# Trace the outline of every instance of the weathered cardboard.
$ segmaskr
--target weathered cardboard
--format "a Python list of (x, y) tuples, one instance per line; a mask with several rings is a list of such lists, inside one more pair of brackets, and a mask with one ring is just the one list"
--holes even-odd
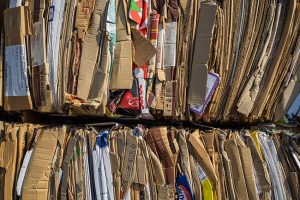
[(201, 166), (211, 182), (213, 183), (214, 187), (217, 185), (218, 179), (216, 173), (215, 173), (213, 165), (202, 141), (201, 142), (199, 130), (196, 130), (194, 133), (190, 134), (189, 138), (188, 139), (194, 150), (195, 156), (196, 156), (196, 160), (201, 164)]
[(166, 81), (165, 86), (164, 99), (163, 116), (173, 116), (174, 112), (173, 108), (174, 98), (173, 92), (174, 88), (174, 81)]
[(5, 65), (4, 67), (5, 75), (4, 79), (5, 87), (4, 101), (6, 110), (25, 110), (32, 109), (32, 102), (29, 90), (27, 71), (26, 49), (25, 44), (25, 35), (32, 35), (32, 20), (30, 16), (28, 7), (15, 7), (17, 8), (6, 9), (4, 12), (5, 41)]
[(196, 104), (198, 105), (191, 104), (190, 107), (191, 111), (195, 112), (196, 113), (201, 116), (204, 112), (206, 107), (210, 101), (216, 89), (218, 84), (219, 84), (219, 78), (218, 74), (210, 72), (208, 73), (207, 86), (207, 91), (204, 103), (202, 104)]
[(156, 55), (157, 51), (155, 47), (152, 45), (151, 41), (147, 39), (137, 30), (133, 28), (131, 30), (133, 38), (134, 55), (133, 58), (134, 62), (140, 67), (141, 67), (149, 61), (152, 57)]
[(44, 19), (40, 19), (42, 20), (33, 23), (34, 33), (31, 37), (31, 62), (32, 60), (31, 79), (32, 95), (34, 100), (34, 104), (36, 109), (41, 112), (50, 112), (52, 104), (52, 92), (50, 88), (49, 75), (49, 65), (46, 60), (46, 35), (45, 24)]
[(292, 20), (296, 12), (296, 8), (297, 2), (296, 0), (292, 0), (289, 4), (288, 11), (283, 29), (282, 37), (280, 38), (279, 45), (273, 60), (271, 61), (272, 70), (269, 70), (264, 83), (266, 83), (262, 85), (262, 90), (260, 91), (260, 95), (257, 100), (254, 104), (252, 112), (253, 117), (256, 118), (261, 116), (263, 112), (265, 107), (268, 102), (270, 94), (272, 91), (272, 86), (274, 82), (276, 75), (280, 69), (284, 66), (280, 65), (280, 64), (285, 48), (289, 48), (290, 47), (286, 45), (289, 38), (288, 38), (290, 34), (287, 34), (292, 31), (293, 24), (293, 20)]
[(177, 22), (169, 22), (165, 24), (163, 50), (163, 67), (167, 68), (168, 67), (174, 67), (176, 64), (176, 53), (177, 27)]
[(42, 65), (45, 61), (46, 63), (46, 46), (45, 42), (46, 40), (45, 25), (44, 18), (43, 20), (36, 22), (33, 24), (34, 32), (32, 36), (31, 37), (31, 57), (32, 65), (35, 66)]
[(91, 24), (89, 30), (86, 35), (83, 43), (81, 59), (79, 73), (77, 91), (77, 96), (82, 99), (88, 99), (92, 82), (92, 78), (97, 61), (98, 56), (99, 52), (99, 47), (101, 38), (101, 34), (99, 31), (101, 19), (101, 15), (105, 8), (106, 3), (99, 0), (95, 1), (95, 10), (93, 14), (93, 16), (91, 20)]
[(23, 184), (22, 195), (22, 199), (47, 199), (48, 194), (49, 180), (50, 173), (52, 162), (56, 147), (57, 143), (58, 136), (58, 132), (49, 130), (43, 130), (35, 147), (32, 154), (25, 179)]
[(115, 48), (115, 55), (113, 65), (111, 82), (110, 83), (110, 88), (111, 90), (122, 89), (131, 89), (132, 87), (132, 79), (133, 81), (132, 72), (132, 41), (128, 40), (130, 41), (127, 41), (117, 42)]
[(126, 193), (129, 189), (132, 182), (133, 182), (134, 176), (136, 172), (136, 160), (137, 154), (138, 140), (135, 136), (129, 135), (127, 135), (126, 142), (126, 144), (124, 156), (125, 157), (122, 169), (121, 171), (122, 175), (122, 181), (125, 183), (123, 189), (124, 193)]
[(108, 89), (109, 75), (111, 63), (111, 58), (109, 48), (109, 39), (107, 34), (105, 34), (103, 38), (103, 43), (101, 52), (102, 56), (99, 66), (96, 67), (95, 70), (91, 87), (90, 95), (89, 99), (96, 99), (96, 101), (100, 103), (105, 107), (108, 99)]
[(195, 38), (194, 50), (192, 66), (191, 73), (190, 85), (188, 97), (188, 104), (201, 104), (205, 101), (206, 91), (206, 87), (208, 71), (207, 66), (209, 61), (211, 49), (211, 45), (213, 37), (213, 32), (215, 24), (216, 19), (216, 15), (218, 6), (214, 3), (210, 2), (211, 3), (205, 3), (201, 4), (199, 20), (198, 21), (197, 30)]
[(117, 0), (116, 9), (116, 32), (117, 34), (116, 39), (115, 52), (113, 64), (112, 69), (112, 73), (110, 85), (110, 90), (125, 89), (132, 89), (132, 81), (133, 77), (132, 72), (132, 44), (130, 28), (128, 24), (127, 17), (127, 5), (126, 1), (122, 0)]
[(50, 88), (49, 75), (49, 67), (48, 63), (45, 63), (39, 66), (34, 66), (32, 69), (32, 77), (33, 77), (32, 81), (32, 85), (33, 89), (32, 88), (36, 108), (41, 112), (49, 112), (51, 111), (52, 103), (52, 92)]
[[(4, 199), (7, 200), (12, 200), (14, 191), (13, 193), (14, 184), (16, 169), (17, 147), (17, 134), (18, 128), (16, 127), (12, 127), (11, 125), (7, 125), (5, 129), (5, 141), (0, 143), (0, 168), (4, 168), (5, 170), (5, 175), (4, 181), (5, 185), (4, 190)], [(1, 122), (1, 123), (3, 127), (3, 122)], [(2, 128), (0, 131), (4, 131)]]
[(79, 0), (77, 4), (77, 8), (75, 22), (75, 26), (77, 29), (78, 33), (78, 37), (83, 40), (87, 32), (91, 16), (94, 10), (95, 0)]

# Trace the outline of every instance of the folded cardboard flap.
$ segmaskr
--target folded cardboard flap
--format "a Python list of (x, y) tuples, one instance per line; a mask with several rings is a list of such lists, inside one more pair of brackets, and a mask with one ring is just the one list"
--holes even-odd
[(137, 30), (133, 28), (132, 27), (131, 31), (133, 38), (133, 42), (134, 52), (133, 61), (140, 67), (141, 67), (149, 61), (152, 57), (156, 55), (157, 51), (155, 47), (152, 45), (151, 41), (147, 39)]
[(5, 64), (4, 68), (5, 74), (4, 80), (5, 86), (5, 94), (4, 101), (6, 110), (27, 110), (33, 108), (30, 94), (29, 89), (27, 71), (27, 62), (25, 40), (25, 35), (32, 35), (32, 20), (29, 12), (29, 8), (21, 6), (22, 7), (11, 8), (4, 11), (5, 40)]
[(200, 134), (198, 130), (196, 131), (190, 135), (188, 139), (194, 150), (198, 162), (201, 163), (202, 166), (205, 173), (208, 177), (211, 182), (213, 183), (213, 188), (214, 186), (215, 190), (218, 183), (218, 178), (215, 173), (213, 165), (207, 152), (206, 151), (204, 146), (201, 140), (200, 139)]
[(6, 9), (4, 12), (4, 18), (5, 38), (5, 44), (6, 46), (19, 45), (25, 44), (24, 36), (28, 35), (32, 35), (33, 30), (32, 21), (31, 15), (28, 7), (21, 6), (19, 7)]

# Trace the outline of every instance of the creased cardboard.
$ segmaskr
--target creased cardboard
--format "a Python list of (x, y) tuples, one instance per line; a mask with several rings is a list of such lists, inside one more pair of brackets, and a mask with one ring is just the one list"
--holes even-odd
[(124, 159), (122, 170), (122, 180), (123, 180), (125, 184), (124, 183), (123, 189), (124, 193), (126, 193), (130, 187), (131, 183), (133, 182), (134, 176), (136, 172), (136, 159), (137, 155), (138, 141), (137, 137), (131, 135), (127, 135), (126, 141), (125, 154), (126, 155), (124, 155), (126, 159)]
[(46, 47), (45, 40), (46, 42), (45, 28), (45, 24), (44, 20), (43, 20), (33, 23), (34, 33), (31, 37), (31, 57), (32, 65), (35, 66), (42, 65), (45, 61), (46, 63)]
[(143, 36), (139, 31), (133, 28), (131, 30), (133, 38), (133, 42), (134, 52), (133, 61), (140, 67), (141, 67), (149, 61), (157, 52), (157, 51), (150, 41)]
[(25, 41), (25, 35), (32, 35), (32, 20), (29, 14), (28, 7), (19, 7), (8, 9), (4, 11), (5, 43), (5, 63), (4, 67), (5, 73), (4, 81), (5, 85), (5, 96), (4, 94), (5, 108), (7, 110), (25, 110), (32, 109), (32, 103), (29, 89), (27, 72), (27, 63)]
[(204, 103), (202, 104), (196, 104), (198, 105), (192, 104), (190, 106), (191, 110), (199, 115), (202, 115), (204, 113), (205, 109), (212, 97), (216, 89), (218, 84), (219, 84), (219, 76), (217, 74), (209, 72), (208, 75), (207, 83), (207, 87), (206, 91), (207, 91)]
[(195, 39), (193, 58), (192, 66), (190, 83), (188, 97), (188, 104), (201, 104), (205, 101), (206, 91), (206, 87), (208, 68), (208, 63), (210, 55), (210, 50), (213, 36), (213, 32), (215, 24), (217, 8), (217, 5), (211, 2), (209, 3), (205, 3), (201, 4), (200, 12)]
[(75, 27), (77, 28), (78, 32), (78, 37), (83, 40), (88, 29), (89, 24), (91, 16), (94, 10), (95, 0), (79, 0), (77, 4), (77, 8), (75, 22)]
[(132, 87), (132, 78), (133, 80), (132, 73), (132, 43), (130, 40), (128, 41), (117, 42), (115, 48), (115, 55), (113, 63), (112, 76), (110, 84), (110, 88), (111, 90), (122, 89), (131, 89)]
[[(17, 137), (18, 127), (14, 127), (11, 125), (7, 125), (5, 128), (5, 133), (6, 131), (5, 137), (5, 141), (0, 143), (0, 168), (2, 168), (5, 170), (4, 181), (5, 185), (4, 190), (4, 199), (7, 200), (12, 200), (13, 198), (14, 181), (15, 177), (16, 169), (17, 147)], [(4, 131), (3, 129), (0, 131)]]
[(49, 76), (49, 65), (46, 58), (46, 42), (45, 23), (44, 19), (40, 19), (42, 20), (33, 23), (34, 33), (31, 37), (31, 58), (32, 64), (31, 75), (31, 79), (32, 95), (34, 100), (34, 104), (36, 109), (41, 112), (50, 112), (52, 105), (52, 96), (50, 87)]
[(280, 61), (283, 55), (284, 49), (287, 48), (286, 44), (288, 40), (288, 37), (292, 27), (293, 18), (295, 14), (296, 6), (296, 0), (293, 0), (289, 2), (289, 4), (288, 11), (286, 19), (288, 21), (284, 25), (282, 36), (280, 39), (279, 45), (276, 51), (276, 53), (273, 60), (271, 65), (273, 70), (269, 70), (265, 83), (262, 88), (258, 101), (255, 102), (252, 113), (254, 117), (258, 117), (261, 116), (266, 104), (271, 91), (272, 86), (273, 82), (275, 79), (276, 74), (281, 67), (280, 65)]
[(89, 94), (92, 80), (92, 78), (88, 78), (93, 76), (95, 66), (96, 66), (98, 54), (99, 52), (99, 47), (101, 38), (101, 34), (99, 31), (101, 19), (101, 13), (104, 11), (106, 3), (99, 0), (96, 0), (95, 5), (95, 10), (92, 17), (90, 26), (84, 42), (83, 45), (80, 65), (78, 81), (77, 94), (78, 97), (85, 100), (88, 99)]
[(57, 143), (58, 136), (58, 132), (50, 130), (43, 130), (32, 153), (30, 161), (28, 168), (28, 171), (25, 177), (24, 184), (23, 182), (22, 197), (24, 199), (47, 199), (48, 194), (49, 180), (50, 173), (52, 162), (56, 147)]
[(49, 67), (48, 63), (45, 63), (39, 66), (34, 66), (32, 69), (32, 83), (34, 100), (36, 108), (41, 112), (49, 112), (51, 111), (52, 103), (52, 92), (50, 88), (49, 77)]
[(116, 29), (117, 37), (116, 35), (115, 53), (113, 62), (111, 79), (110, 86), (110, 90), (123, 89), (132, 89), (132, 78), (133, 80), (132, 71), (132, 44), (130, 28), (128, 24), (127, 17), (127, 5), (126, 1), (122, 0), (117, 0), (116, 7)]
[(108, 98), (108, 90), (109, 76), (109, 72), (111, 64), (111, 58), (109, 50), (109, 46), (110, 42), (107, 34), (105, 34), (103, 38), (103, 44), (101, 52), (102, 56), (99, 66), (95, 69), (95, 72), (93, 78), (92, 87), (91, 85), (90, 99), (95, 99), (105, 106), (107, 102)]
[(204, 146), (201, 140), (200, 139), (199, 131), (198, 130), (196, 131), (190, 135), (188, 139), (190, 143), (193, 147), (198, 162), (201, 163), (201, 167), (202, 166), (205, 173), (208, 176), (209, 180), (213, 183), (214, 187), (216, 187), (218, 183), (218, 178), (215, 173), (214, 168), (209, 156), (206, 151)]

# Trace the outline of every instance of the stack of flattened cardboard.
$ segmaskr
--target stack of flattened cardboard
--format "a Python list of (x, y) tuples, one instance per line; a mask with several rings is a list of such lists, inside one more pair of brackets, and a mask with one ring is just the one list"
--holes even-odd
[(300, 27), (299, 29), (300, 17), (300, 6), (299, 1), (295, 0), (287, 1), (255, 1), (240, 0), (238, 1), (226, 1), (220, 21), (217, 25), (222, 36), (223, 40), (218, 43), (219, 38), (216, 38), (216, 52), (221, 45), (221, 65), (214, 61), (209, 67), (221, 76), (220, 84), (204, 117), (206, 121), (225, 120), (243, 120), (247, 121), (266, 120), (272, 120), (277, 121), (287, 114), (291, 106), (295, 107), (289, 114), (288, 119), (292, 121), (299, 113), (300, 102), (296, 99), (300, 89), (298, 84), (300, 52), (299, 45)]
[(299, 82), (300, 70), (300, 0), (230, 0), (222, 1), (212, 0), (202, 1), (190, 0), (186, 1), (112, 0), (12, 0), (0, 2), (0, 18), (5, 26), (1, 28), (0, 72), (4, 72), (4, 89), (1, 84), (1, 103), (7, 111), (36, 110), (40, 112), (61, 113), (72, 115), (90, 115), (116, 117), (124, 115), (147, 119), (164, 118), (175, 120), (201, 120), (209, 122), (243, 121), (247, 122), (260, 121), (279, 121), (283, 123), (296, 123), (300, 113), (300, 86)]
[(265, 199), (300, 199), (300, 173), (299, 134), (274, 129), (254, 130), (244, 130), (240, 131), (215, 129), (203, 131), (196, 129), (178, 129), (174, 127), (153, 127), (149, 128), (139, 125), (134, 128), (106, 125), (105, 126), (71, 127), (66, 126), (56, 127), (48, 126), (44, 127), (30, 124), (1, 124), (0, 141), (0, 199), (8, 200), (17, 199), (37, 199), (41, 200), (64, 199), (73, 199), (100, 200), (105, 199), (146, 200), (165, 200), (182, 199), (186, 200), (239, 199), (252, 200)]

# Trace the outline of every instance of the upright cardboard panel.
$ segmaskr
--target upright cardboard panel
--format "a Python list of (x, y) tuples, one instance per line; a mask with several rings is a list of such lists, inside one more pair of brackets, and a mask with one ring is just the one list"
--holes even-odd
[[(17, 147), (17, 135), (18, 127), (17, 127), (9, 125), (5, 128), (5, 139), (4, 141), (0, 143), (0, 168), (3, 168), (2, 171), (5, 170), (4, 179), (4, 199), (7, 200), (12, 200), (13, 198), (14, 190), (13, 192), (14, 186), (15, 177), (16, 169)], [(1, 126), (0, 131), (4, 131), (3, 128), (3, 122), (1, 122)], [(3, 177), (2, 180), (3, 182)]]
[(88, 99), (92, 82), (92, 79), (95, 67), (97, 63), (97, 60), (99, 52), (99, 46), (102, 38), (101, 37), (101, 33), (99, 32), (101, 19), (103, 13), (105, 8), (106, 2), (101, 0), (96, 0), (95, 5), (95, 10), (93, 14), (90, 27), (88, 32), (83, 43), (82, 53), (80, 67), (78, 80), (77, 95), (80, 98), (84, 99)]
[(28, 7), (19, 7), (8, 9), (4, 11), (5, 40), (5, 64), (4, 68), (5, 74), (4, 80), (5, 86), (5, 92), (4, 96), (5, 105), (5, 109), (14, 111), (19, 110), (25, 110), (32, 109), (32, 103), (28, 83), (26, 50), (25, 41), (25, 36), (32, 34), (32, 20), (29, 14)]
[(76, 18), (75, 23), (75, 27), (77, 28), (78, 32), (78, 37), (83, 41), (87, 32), (91, 16), (94, 10), (95, 2), (95, 0), (79, 0), (77, 4)]
[(52, 160), (55, 152), (58, 136), (58, 132), (49, 130), (45, 130), (40, 134), (42, 134), (39, 139), (33, 151), (23, 185), (22, 194), (22, 199), (47, 199), (48, 195), (49, 179), (52, 163)]
[(211, 45), (213, 37), (213, 32), (215, 24), (217, 8), (218, 8), (216, 4), (211, 2), (209, 3), (205, 3), (201, 4), (199, 20), (198, 21), (197, 30), (195, 38), (194, 50), (192, 66), (191, 74), (190, 87), (188, 97), (188, 104), (193, 104), (197, 105), (201, 104), (205, 101), (206, 91), (207, 76), (208, 72), (207, 66), (209, 61), (211, 49)]
[(130, 28), (127, 21), (127, 5), (126, 1), (122, 0), (117, 0), (116, 9), (116, 24), (117, 32), (116, 30), (117, 35), (116, 39), (115, 52), (112, 69), (112, 73), (110, 85), (110, 89), (114, 90), (119, 89), (132, 89), (132, 78), (133, 80), (132, 71), (132, 54), (133, 56), (132, 47), (132, 42), (130, 32)]

